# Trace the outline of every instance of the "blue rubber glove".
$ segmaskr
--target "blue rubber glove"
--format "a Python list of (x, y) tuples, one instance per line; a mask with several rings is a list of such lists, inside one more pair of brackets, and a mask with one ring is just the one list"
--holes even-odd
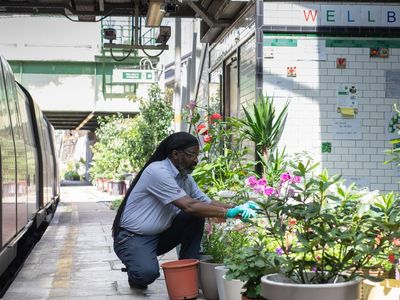
[(246, 207), (251, 209), (255, 211), (259, 211), (262, 210), (260, 206), (256, 203), (253, 201), (249, 201), (243, 204)]
[(226, 215), (227, 218), (234, 218), (240, 215), (242, 219), (248, 219), (254, 217), (255, 217), (256, 213), (253, 209), (249, 208), (244, 205), (240, 205), (235, 207), (234, 207), (227, 210)]

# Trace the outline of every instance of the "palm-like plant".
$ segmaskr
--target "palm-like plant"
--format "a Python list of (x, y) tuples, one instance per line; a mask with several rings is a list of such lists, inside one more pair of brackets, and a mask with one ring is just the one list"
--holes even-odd
[(274, 149), (278, 142), (283, 131), (287, 116), (289, 101), (287, 101), (281, 111), (277, 116), (272, 97), (265, 96), (267, 97), (260, 97), (259, 101), (253, 104), (252, 110), (249, 110), (243, 107), (245, 118), (238, 120), (243, 125), (240, 129), (246, 138), (247, 138), (255, 143), (257, 152), (260, 158), (266, 162), (268, 161), (270, 151)]
[[(400, 166), (400, 146), (399, 148), (400, 142), (400, 137), (398, 137), (390, 140), (390, 144), (394, 146), (390, 149), (385, 150), (385, 153), (391, 156), (391, 158), (383, 163), (386, 163), (384, 164), (394, 163)], [(396, 124), (393, 124), (398, 135), (400, 135), (400, 129), (398, 126), (397, 121), (400, 116), (400, 111), (396, 104), (395, 103), (394, 108), (394, 109), (397, 115), (396, 120)]]

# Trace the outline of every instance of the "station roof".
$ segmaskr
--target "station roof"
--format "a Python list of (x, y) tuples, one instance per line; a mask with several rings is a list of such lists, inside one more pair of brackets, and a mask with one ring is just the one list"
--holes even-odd
[[(201, 18), (201, 27), (200, 38), (202, 42), (212, 43), (222, 32), (226, 28), (231, 25), (240, 12), (244, 9), (246, 5), (251, 5), (251, 1), (213, 0), (200, 0), (196, 1), (184, 0), (40, 0), (36, 1), (32, 0), (0, 0), (0, 15), (8, 16), (24, 14), (24, 15), (45, 16), (58, 16), (62, 15), (74, 21), (87, 22), (94, 22), (110, 16), (134, 16), (136, 12), (141, 17), (146, 17), (151, 2), (161, 2), (165, 8), (165, 17), (174, 18)], [(45, 111), (43, 112), (55, 129), (67, 129), (71, 130), (78, 129), (94, 131), (98, 126), (98, 117), (116, 113), (104, 111), (99, 112), (83, 111), (78, 112), (58, 111)], [(136, 112), (122, 112), (122, 116), (133, 116)]]
[(138, 0), (41, 0), (37, 1), (27, 0), (0, 0), (0, 15), (8, 14), (51, 15), (63, 15), (73, 20), (91, 22), (100, 20), (102, 17), (115, 16), (134, 16), (136, 6), (140, 16), (146, 16), (148, 11), (150, 2), (159, 2), (163, 3), (166, 12), (165, 17), (178, 18), (200, 18), (203, 22), (200, 39), (204, 42), (213, 42), (223, 30), (225, 28), (230, 25), (244, 7), (252, 1), (246, 0), (239, 1), (225, 0)]
[[(62, 111), (44, 111), (44, 114), (48, 120), (56, 130), (88, 130), (94, 132), (99, 125), (99, 118), (106, 116), (115, 115), (118, 113), (114, 111), (91, 112), (89, 111), (70, 112)], [(124, 117), (133, 117), (138, 113), (132, 112), (119, 112), (118, 114)]]

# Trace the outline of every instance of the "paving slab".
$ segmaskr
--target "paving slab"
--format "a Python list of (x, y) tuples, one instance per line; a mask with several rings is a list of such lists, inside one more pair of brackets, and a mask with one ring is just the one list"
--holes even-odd
[[(161, 276), (144, 291), (132, 289), (128, 285), (126, 273), (121, 272), (122, 264), (113, 251), (111, 232), (111, 226), (116, 212), (109, 209), (109, 204), (117, 197), (97, 190), (94, 186), (83, 185), (61, 186), (61, 199), (54, 217), (43, 236), (30, 254), (16, 278), (2, 299), (9, 300), (36, 299), (45, 299), (64, 300), (68, 299), (107, 300), (116, 299), (120, 300), (131, 299), (169, 300), (162, 271), (160, 270)], [(159, 257), (160, 263), (177, 259), (175, 250)]]

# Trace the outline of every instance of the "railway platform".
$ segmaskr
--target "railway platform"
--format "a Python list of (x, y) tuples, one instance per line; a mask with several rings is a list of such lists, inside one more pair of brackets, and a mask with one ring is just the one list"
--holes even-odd
[[(113, 251), (112, 245), (111, 226), (116, 212), (109, 208), (109, 203), (116, 198), (98, 190), (92, 186), (73, 186), (63, 185), (61, 189), (61, 199), (56, 212), (49, 226), (41, 239), (36, 245), (25, 262), (22, 268), (2, 299), (6, 300), (37, 299), (52, 299), (56, 300), (70, 299), (116, 300), (135, 299), (168, 300), (168, 296), (162, 271), (160, 277), (144, 291), (131, 289), (128, 284), (126, 273), (121, 272), (122, 264)], [(160, 264), (166, 261), (177, 259), (176, 251), (172, 251), (159, 258)]]

